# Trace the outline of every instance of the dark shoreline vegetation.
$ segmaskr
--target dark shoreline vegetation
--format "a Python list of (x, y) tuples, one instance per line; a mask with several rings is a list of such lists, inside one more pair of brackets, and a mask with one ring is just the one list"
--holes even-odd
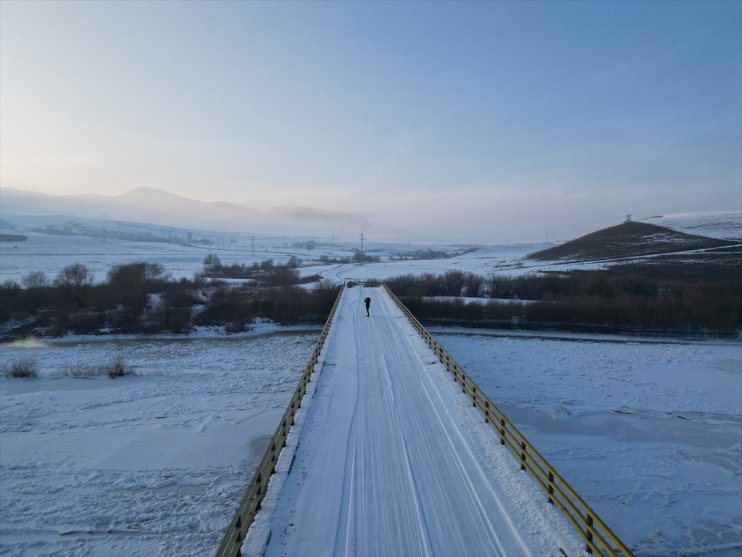
[[(484, 276), (457, 271), (440, 274), (408, 275), (391, 278), (385, 282), (424, 324), (506, 329), (549, 330), (650, 335), (682, 335), (734, 337), (742, 330), (742, 272), (739, 262), (727, 258), (692, 264), (668, 258), (659, 263), (619, 265), (607, 270), (519, 276)], [(300, 260), (292, 258), (284, 265), (268, 260), (250, 265), (223, 265), (217, 256), (208, 254), (203, 263), (203, 271), (190, 279), (173, 280), (161, 265), (141, 262), (113, 266), (104, 282), (94, 284), (92, 272), (79, 263), (65, 267), (53, 281), (41, 272), (32, 272), (23, 277), (23, 286), (9, 280), (0, 285), (0, 324), (4, 324), (5, 340), (29, 335), (60, 336), (67, 334), (157, 333), (166, 332), (187, 334), (197, 326), (219, 326), (229, 333), (245, 331), (259, 318), (282, 324), (323, 324), (336, 298), (339, 287), (316, 276), (299, 277)], [(479, 298), (470, 304), (462, 297)], [(311, 289), (300, 286), (312, 282)]]
[[(386, 283), (421, 322), (427, 325), (454, 325), (470, 327), (655, 335), (687, 335), (721, 337), (736, 337), (742, 328), (742, 269), (731, 270), (726, 262), (717, 269), (712, 262), (704, 265), (668, 262), (660, 264), (615, 266), (607, 270), (585, 271), (516, 277), (498, 276), (487, 277), (455, 271), (439, 275), (402, 276), (389, 279)], [(483, 294), (494, 299), (466, 303), (459, 296), (479, 296)]]
[[(92, 274), (85, 266), (78, 263), (65, 267), (52, 282), (41, 272), (32, 272), (23, 277), (23, 288), (15, 282), (7, 281), (0, 285), (0, 323), (5, 324), (5, 338), (17, 338), (32, 334), (43, 336), (62, 336), (68, 333), (83, 334), (146, 333), (189, 333), (197, 326), (223, 326), (227, 333), (246, 331), (256, 319), (266, 319), (283, 324), (304, 324), (325, 323), (340, 288), (332, 283), (318, 281), (318, 277), (301, 279), (297, 270), (298, 261), (290, 261), (285, 265), (275, 265), (271, 259), (252, 266), (224, 267), (216, 256), (210, 255), (204, 259), (204, 270), (192, 279), (172, 280), (162, 265), (142, 262), (118, 265), (111, 268), (104, 283), (94, 284)], [(311, 290), (300, 287), (304, 282), (318, 282)], [(238, 279), (237, 284), (230, 284), (225, 279)]]

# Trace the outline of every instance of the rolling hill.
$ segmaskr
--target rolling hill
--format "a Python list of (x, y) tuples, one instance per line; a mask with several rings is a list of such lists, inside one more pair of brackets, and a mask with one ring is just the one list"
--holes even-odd
[(737, 242), (689, 234), (652, 224), (632, 221), (627, 221), (622, 224), (597, 231), (557, 246), (529, 254), (526, 258), (537, 260), (592, 261), (675, 253), (684, 251), (709, 249), (735, 245)]

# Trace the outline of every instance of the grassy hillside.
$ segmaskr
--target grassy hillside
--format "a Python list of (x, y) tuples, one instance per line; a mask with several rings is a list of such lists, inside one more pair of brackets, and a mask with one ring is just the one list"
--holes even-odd
[(628, 221), (619, 225), (603, 229), (551, 248), (527, 255), (528, 259), (545, 260), (563, 260), (588, 261), (673, 253), (683, 251), (717, 248), (734, 245), (734, 242), (687, 234), (656, 225), (639, 222)]

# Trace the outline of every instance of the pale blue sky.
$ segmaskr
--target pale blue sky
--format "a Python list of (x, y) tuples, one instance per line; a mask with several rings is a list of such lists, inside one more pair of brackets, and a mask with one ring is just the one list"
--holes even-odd
[(0, 1), (0, 178), (4, 186), (58, 194), (96, 192), (115, 194), (146, 185), (203, 200), (226, 200), (257, 208), (310, 207), (352, 214), (351, 225), (369, 233), (396, 230), (415, 239), (498, 242), (570, 237), (619, 222), (628, 211), (637, 216), (689, 211), (742, 209), (742, 1), (582, 2), (280, 2), (12, 2)]

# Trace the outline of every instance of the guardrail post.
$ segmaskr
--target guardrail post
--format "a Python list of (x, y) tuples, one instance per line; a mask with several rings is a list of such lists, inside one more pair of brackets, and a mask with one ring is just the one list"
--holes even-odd
[(476, 406), (476, 402), (477, 390), (476, 386), (473, 386), (472, 389), (472, 406)]
[(262, 496), (261, 498), (262, 490), (262, 472), (259, 472), (256, 481), (257, 488), (256, 491), (257, 505), (256, 503), (255, 513), (259, 510), (261, 506)]
[(592, 531), (593, 527), (593, 518), (588, 511), (586, 515), (586, 537), (587, 543), (585, 548), (586, 552), (592, 554), (593, 552), (591, 545), (591, 543), (593, 540), (593, 535)]
[(484, 411), (485, 417), (485, 423), (489, 423), (490, 422), (489, 415), (489, 401), (487, 400), (485, 400), (485, 413)]
[(500, 418), (500, 431), (501, 445), (505, 445), (505, 422), (504, 418)]
[(554, 500), (553, 500), (552, 496), (554, 492), (554, 486), (553, 482), (554, 480), (554, 476), (552, 471), (548, 471), (548, 493), (549, 495), (548, 500), (549, 504), (554, 504)]
[(526, 468), (526, 446), (525, 441), (521, 441), (520, 445), (521, 447), (520, 459), (521, 461), (521, 470), (525, 470)]

